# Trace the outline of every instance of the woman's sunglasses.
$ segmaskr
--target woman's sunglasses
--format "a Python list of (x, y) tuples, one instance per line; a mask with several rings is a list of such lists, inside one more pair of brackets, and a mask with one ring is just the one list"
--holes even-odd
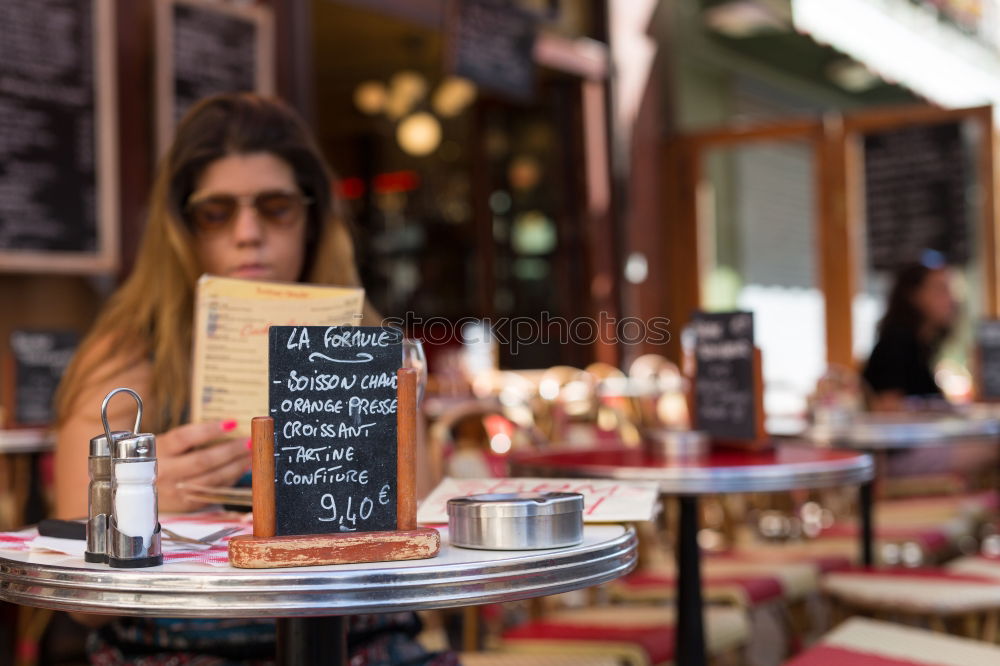
[(270, 225), (277, 227), (290, 227), (301, 220), (306, 206), (312, 203), (312, 200), (297, 193), (282, 191), (266, 191), (255, 194), (240, 196), (225, 194), (215, 194), (187, 202), (184, 211), (188, 222), (196, 229), (202, 231), (213, 231), (222, 229), (234, 220), (242, 206), (252, 206), (261, 220)]

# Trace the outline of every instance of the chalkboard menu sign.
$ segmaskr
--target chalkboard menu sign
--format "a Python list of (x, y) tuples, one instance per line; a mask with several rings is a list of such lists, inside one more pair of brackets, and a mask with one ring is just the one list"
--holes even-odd
[(0, 0), (0, 153), (0, 270), (20, 270), (97, 272), (115, 267), (116, 196), (115, 151), (113, 135), (113, 86), (111, 59), (114, 35), (110, 20), (112, 9), (106, 0)]
[(388, 327), (272, 326), (269, 331), (269, 410), (274, 422), (275, 482), (275, 522), (277, 535), (316, 534), (394, 530), (397, 525), (397, 371), (402, 365), (402, 332)]
[(159, 0), (157, 21), (158, 55), (159, 136), (161, 152), (168, 145), (177, 121), (200, 99), (217, 93), (253, 91), (268, 95), (273, 94), (273, 22), (270, 8), (259, 5), (244, 6), (201, 0)]
[(704, 430), (715, 440), (756, 440), (758, 433), (756, 384), (754, 362), (755, 355), (752, 312), (731, 312), (727, 313), (697, 313), (692, 320), (695, 337), (696, 375), (695, 380), (695, 422), (697, 430)]
[(470, 79), (483, 88), (519, 100), (528, 100), (533, 96), (535, 85), (535, 66), (533, 58), (537, 18), (516, 6), (509, 0), (461, 0), (453, 3), (454, 10), (450, 27), (452, 68), (457, 75)]
[(986, 320), (979, 323), (977, 333), (978, 355), (978, 368), (979, 398), (985, 400), (1000, 400), (1000, 320)]
[(11, 332), (9, 346), (8, 395), (10, 399), (7, 407), (10, 411), (7, 418), (9, 426), (48, 426), (54, 421), (53, 399), (64, 372), (76, 349), (79, 339), (77, 333), (72, 331), (35, 331), (21, 330)]
[(901, 264), (919, 260), (924, 249), (938, 250), (953, 264), (965, 264), (970, 254), (966, 194), (970, 172), (968, 151), (959, 121), (943, 124), (913, 126), (864, 135), (865, 206), (869, 262), (873, 270), (896, 270)]

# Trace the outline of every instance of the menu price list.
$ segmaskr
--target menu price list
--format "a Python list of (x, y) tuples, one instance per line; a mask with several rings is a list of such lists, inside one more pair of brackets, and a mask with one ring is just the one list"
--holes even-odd
[(252, 91), (256, 88), (257, 26), (253, 20), (225, 13), (214, 9), (177, 3), (173, 8), (173, 54), (175, 103), (174, 108), (174, 122), (178, 122), (194, 103), (207, 96), (219, 93)]
[(867, 135), (864, 140), (865, 206), (870, 265), (874, 270), (897, 270), (901, 264), (919, 260), (924, 249), (933, 249), (943, 253), (952, 264), (964, 264), (969, 258), (968, 204), (969, 154), (960, 122), (902, 128)]
[(698, 429), (706, 431), (714, 438), (722, 440), (753, 440), (756, 436), (756, 415), (755, 411), (753, 314), (748, 312), (697, 313), (692, 322), (695, 333), (696, 376), (695, 419)]
[(0, 248), (52, 251), (92, 252), (97, 248), (93, 25), (93, 4), (91, 0), (0, 0), (0, 25), (4, 31), (0, 44)]
[(395, 329), (379, 327), (272, 326), (269, 333), (269, 409), (275, 425), (275, 473), (276, 531), (278, 535), (379, 531), (396, 529), (397, 431), (397, 372), (402, 362), (402, 333)]

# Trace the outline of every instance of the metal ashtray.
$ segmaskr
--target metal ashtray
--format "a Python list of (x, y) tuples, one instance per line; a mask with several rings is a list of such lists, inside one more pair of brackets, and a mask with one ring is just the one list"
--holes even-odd
[(448, 500), (449, 532), (451, 544), (461, 547), (492, 550), (521, 550), (565, 547), (579, 544), (583, 538), (583, 497), (580, 493), (562, 492), (532, 493), (522, 492), (472, 495)]
[(710, 449), (710, 439), (706, 432), (694, 430), (664, 429), (657, 429), (646, 432), (647, 446), (650, 454), (654, 457), (666, 460), (689, 460), (701, 458), (707, 455)]

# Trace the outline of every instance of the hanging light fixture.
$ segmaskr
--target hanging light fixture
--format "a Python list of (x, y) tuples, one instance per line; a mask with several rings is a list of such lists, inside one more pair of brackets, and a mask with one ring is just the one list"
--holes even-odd
[(354, 92), (353, 99), (356, 108), (367, 115), (376, 115), (382, 112), (385, 108), (387, 100), (387, 90), (385, 85), (379, 81), (370, 80), (365, 81), (358, 85)]
[(374, 80), (368, 80), (361, 83), (354, 89), (353, 100), (356, 109), (369, 116), (382, 115), (397, 124), (395, 130), (396, 139), (401, 149), (410, 155), (423, 156), (433, 153), (441, 144), (443, 132), (439, 118), (454, 118), (466, 110), (475, 100), (477, 93), (476, 85), (463, 77), (447, 76), (436, 87), (428, 100), (430, 85), (425, 75), (413, 70), (401, 70), (391, 75), (387, 84)]
[(449, 76), (438, 85), (433, 94), (431, 102), (432, 107), (437, 114), (445, 118), (451, 118), (460, 115), (474, 100), (476, 96), (476, 87), (472, 82), (465, 78), (454, 76)]
[(433, 152), (440, 145), (442, 134), (441, 124), (431, 113), (421, 111), (408, 116), (401, 121), (397, 128), (396, 135), (397, 141), (402, 149), (409, 154), (416, 156), (424, 156)]
[(391, 119), (396, 120), (404, 116), (418, 103), (426, 96), (428, 85), (426, 78), (418, 72), (411, 70), (405, 70), (394, 73), (389, 82), (388, 97), (385, 109), (387, 114)]

